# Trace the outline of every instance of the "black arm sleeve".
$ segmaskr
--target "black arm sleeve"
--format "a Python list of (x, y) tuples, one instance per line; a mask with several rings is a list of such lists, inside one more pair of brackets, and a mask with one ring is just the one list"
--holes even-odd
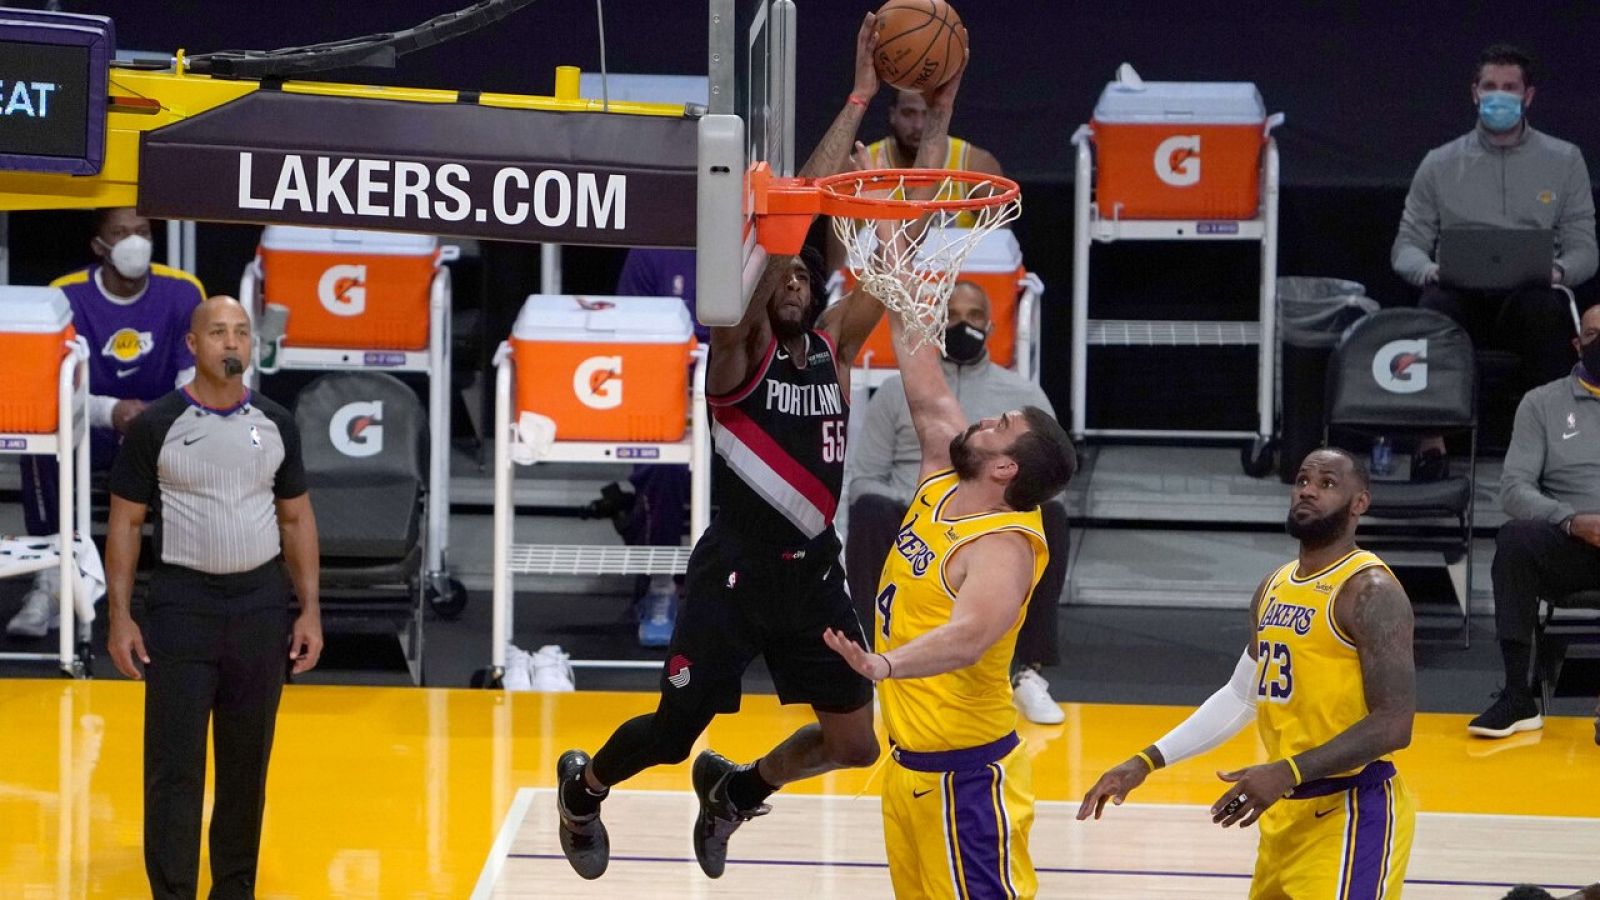
[(170, 394), (148, 407), (134, 419), (116, 455), (109, 478), (109, 491), (117, 496), (135, 503), (150, 505), (156, 501), (159, 488), (158, 463), (165, 438), (177, 416), (183, 408), (181, 398), (175, 405)]
[(274, 496), (281, 500), (291, 499), (305, 494), (308, 488), (301, 449), (300, 434), (291, 414), (278, 405), (258, 404), (274, 423), (280, 434), (284, 449), (284, 457), (275, 475), (273, 489)]

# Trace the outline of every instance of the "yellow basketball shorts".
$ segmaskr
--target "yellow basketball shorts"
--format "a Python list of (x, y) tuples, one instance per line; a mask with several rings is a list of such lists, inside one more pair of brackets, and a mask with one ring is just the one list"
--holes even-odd
[(887, 854), (895, 896), (904, 900), (998, 900), (1036, 897), (1037, 881), (1027, 846), (1034, 813), (1031, 761), (1014, 731), (1000, 740), (972, 749), (932, 753), (916, 753), (896, 749), (887, 770), (882, 797)]
[(1414, 837), (1416, 810), (1414, 797), (1389, 762), (1380, 760), (1353, 776), (1323, 779), (1300, 786), (1292, 796), (1270, 807), (1259, 820), (1260, 842), (1250, 897), (1262, 900), (1289, 898), (1304, 900), (1374, 900), (1400, 897)]

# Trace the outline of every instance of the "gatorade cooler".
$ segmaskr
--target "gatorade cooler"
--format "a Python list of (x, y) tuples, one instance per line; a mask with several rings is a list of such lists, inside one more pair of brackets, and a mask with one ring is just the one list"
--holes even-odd
[(259, 249), (265, 302), (289, 307), (284, 345), (296, 347), (417, 350), (429, 345), (429, 289), (440, 259), (437, 238), (425, 235), (288, 226), (266, 226)]
[(64, 293), (57, 288), (0, 286), (0, 432), (50, 433), (56, 430), (58, 422), (58, 395), (61, 362), (75, 336), (70, 305)]
[(674, 441), (683, 437), (687, 423), (688, 365), (695, 342), (691, 317), (681, 297), (590, 296), (535, 294), (528, 297), (514, 325), (512, 343), (516, 364), (516, 411), (541, 414), (555, 420), (557, 441)]
[(1090, 125), (1097, 152), (1096, 204), (1102, 219), (1245, 219), (1255, 217), (1259, 204), (1259, 169), (1262, 150), (1275, 119), (1269, 123), (1260, 94), (1253, 83), (1215, 82), (1139, 82), (1136, 77), (1112, 82), (1102, 91)]
[[(957, 280), (974, 282), (986, 292), (990, 305), (991, 330), (986, 343), (991, 362), (1008, 368), (1014, 366), (1019, 285), (1025, 273), (1019, 244), (1011, 230), (999, 229), (985, 236), (967, 256)], [(855, 365), (865, 366), (869, 352), (871, 368), (889, 368), (897, 364), (886, 317), (872, 332), (857, 357)], [(854, 279), (846, 271), (845, 292), (854, 288)], [(948, 228), (951, 237), (969, 229)], [(929, 235), (928, 242), (938, 240), (935, 236)]]

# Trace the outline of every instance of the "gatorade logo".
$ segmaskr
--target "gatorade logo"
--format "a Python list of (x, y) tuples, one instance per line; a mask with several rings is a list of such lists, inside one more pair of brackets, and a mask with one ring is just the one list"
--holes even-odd
[(1154, 155), (1154, 166), (1157, 177), (1165, 184), (1176, 187), (1185, 187), (1197, 184), (1201, 178), (1200, 135), (1174, 135), (1159, 143)]
[(365, 284), (367, 270), (365, 265), (340, 264), (329, 267), (320, 278), (318, 284), (318, 297), (323, 306), (332, 314), (345, 317), (358, 316), (364, 312), (366, 295)]
[(329, 424), (329, 438), (334, 448), (344, 455), (355, 458), (370, 457), (382, 452), (383, 440), (382, 411), (383, 407), (382, 401), (359, 401), (344, 405), (334, 414)]
[(598, 356), (587, 359), (577, 366), (574, 372), (572, 386), (577, 399), (586, 406), (598, 410), (614, 409), (621, 405), (623, 397), (622, 360), (621, 356)]
[(1372, 361), (1372, 374), (1379, 387), (1392, 393), (1409, 394), (1421, 392), (1427, 388), (1428, 365), (1426, 361), (1427, 343), (1426, 339), (1403, 339), (1389, 342), (1378, 350)]

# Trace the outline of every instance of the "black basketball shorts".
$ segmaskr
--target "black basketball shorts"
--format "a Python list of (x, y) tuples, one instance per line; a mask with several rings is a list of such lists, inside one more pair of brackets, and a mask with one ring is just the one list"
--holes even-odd
[(758, 654), (765, 658), (781, 703), (805, 703), (824, 713), (849, 713), (871, 702), (872, 685), (823, 642), (823, 629), (832, 627), (870, 648), (849, 597), (839, 557), (839, 542), (832, 532), (800, 548), (754, 548), (738, 544), (714, 527), (706, 532), (692, 552), (686, 577), (686, 599), (680, 610), (662, 676), (663, 703), (719, 713), (734, 712), (740, 707), (742, 674)]

